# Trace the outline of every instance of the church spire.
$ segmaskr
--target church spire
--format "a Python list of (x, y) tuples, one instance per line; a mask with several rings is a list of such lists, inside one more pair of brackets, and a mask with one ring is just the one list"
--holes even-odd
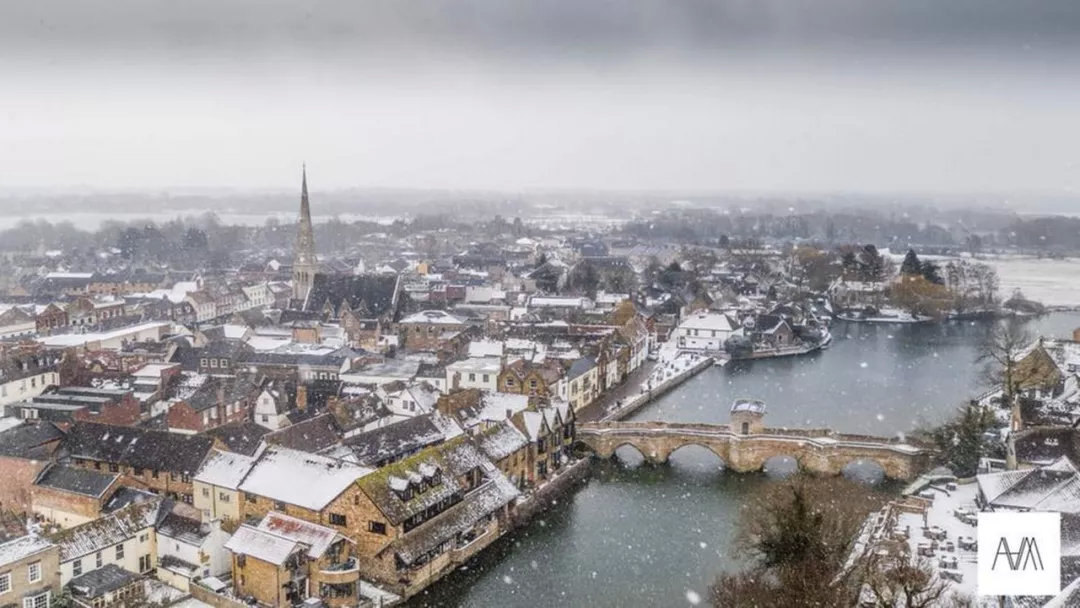
[(302, 169), (302, 183), (301, 202), (296, 243), (294, 251), (293, 270), (293, 298), (301, 302), (305, 300), (310, 289), (317, 269), (317, 261), (314, 249), (314, 239), (306, 177), (306, 163)]

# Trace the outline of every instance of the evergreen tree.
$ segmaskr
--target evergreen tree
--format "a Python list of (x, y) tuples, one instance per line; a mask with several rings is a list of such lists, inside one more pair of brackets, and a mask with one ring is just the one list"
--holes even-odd
[(938, 449), (942, 463), (951, 468), (957, 477), (970, 477), (976, 474), (980, 458), (984, 455), (984, 434), (993, 428), (996, 421), (992, 411), (974, 404), (969, 404), (960, 413), (958, 417), (933, 431), (933, 439)]
[(901, 265), (900, 272), (904, 275), (922, 275), (922, 265), (917, 255), (913, 249), (909, 249)]
[(864, 245), (863, 256), (865, 280), (870, 281), (881, 281), (885, 280), (886, 268), (885, 259), (873, 244)]
[(944, 281), (939, 272), (938, 266), (933, 261), (926, 261), (921, 264), (920, 269), (920, 273), (928, 282), (939, 285), (943, 285)]

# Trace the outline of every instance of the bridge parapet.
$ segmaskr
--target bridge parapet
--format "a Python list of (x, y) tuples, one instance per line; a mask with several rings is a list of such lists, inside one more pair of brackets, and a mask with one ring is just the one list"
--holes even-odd
[(903, 442), (899, 439), (850, 434), (839, 434), (826, 429), (765, 429), (761, 432), (744, 434), (735, 432), (729, 425), (715, 425), (699, 423), (637, 422), (583, 423), (578, 427), (578, 439), (601, 458), (610, 458), (617, 448), (627, 444), (636, 447), (650, 462), (665, 463), (672, 452), (687, 445), (699, 445), (712, 451), (731, 469), (741, 473), (760, 470), (768, 459), (778, 456), (793, 457), (805, 471), (826, 474), (838, 474), (849, 462), (866, 460), (877, 462), (891, 478), (910, 480), (929, 467), (931, 451), (924, 446)]

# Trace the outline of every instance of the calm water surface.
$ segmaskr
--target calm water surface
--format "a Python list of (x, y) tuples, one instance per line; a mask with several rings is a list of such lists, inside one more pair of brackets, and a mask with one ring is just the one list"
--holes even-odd
[[(739, 556), (732, 553), (731, 539), (740, 502), (752, 488), (769, 481), (765, 475), (738, 475), (721, 472), (719, 458), (703, 448), (692, 446), (676, 451), (666, 467), (639, 466), (636, 453), (619, 451), (627, 462), (599, 463), (590, 482), (528, 526), (501, 541), (465, 569), (458, 571), (410, 603), (414, 606), (686, 606), (695, 592), (705, 601), (709, 583), (721, 570), (739, 566)], [(760, 398), (768, 403), (767, 425), (773, 426), (828, 426), (842, 431), (892, 435), (942, 420), (983, 387), (981, 366), (974, 362), (987, 327), (980, 324), (950, 324), (938, 326), (873, 326), (841, 323), (833, 327), (834, 343), (829, 350), (813, 356), (710, 369), (636, 414), (634, 419), (706, 422), (726, 422), (731, 401), (737, 397)], [(1033, 332), (1067, 338), (1080, 323), (1080, 313), (1058, 313), (1028, 323)]]

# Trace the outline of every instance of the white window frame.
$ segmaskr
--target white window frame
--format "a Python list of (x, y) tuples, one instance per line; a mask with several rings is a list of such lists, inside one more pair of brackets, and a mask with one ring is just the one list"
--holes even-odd
[(11, 582), (11, 574), (9, 571), (8, 573), (0, 574), (0, 581), (3, 581), (3, 583), (0, 587), (0, 595), (5, 594), (11, 591), (12, 587)]
[[(23, 608), (48, 608), (51, 603), (51, 590), (46, 590), (45, 592), (36, 595), (23, 598)], [(38, 600), (44, 598), (44, 603), (38, 603)]]
[(28, 583), (34, 583), (42, 581), (42, 566), (40, 561), (39, 561), (28, 564), (27, 570), (28, 574)]

